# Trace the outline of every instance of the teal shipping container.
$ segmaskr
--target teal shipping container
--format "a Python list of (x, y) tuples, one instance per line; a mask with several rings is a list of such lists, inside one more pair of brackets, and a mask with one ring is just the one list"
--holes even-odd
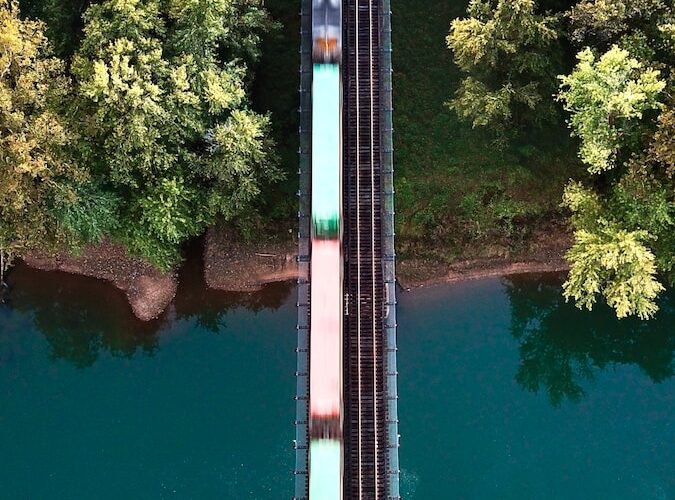
[(311, 197), (313, 237), (323, 239), (340, 239), (342, 158), (341, 139), (341, 120), (342, 116), (340, 67), (335, 64), (313, 64), (312, 106), (312, 193)]
[(313, 500), (342, 500), (341, 482), (342, 474), (342, 470), (341, 466), (342, 460), (342, 452), (340, 440), (335, 439), (318, 439), (312, 441), (310, 445), (310, 475), (309, 498)]

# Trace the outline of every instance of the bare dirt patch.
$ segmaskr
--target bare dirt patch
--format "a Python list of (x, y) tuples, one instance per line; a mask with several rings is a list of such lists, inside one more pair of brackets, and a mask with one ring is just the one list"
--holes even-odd
[(288, 238), (259, 239), (255, 241), (246, 241), (224, 228), (217, 227), (209, 230), (205, 239), (204, 256), (204, 278), (209, 287), (220, 290), (248, 292), (260, 290), (267, 283), (292, 280), (298, 278), (297, 253), (297, 243)]
[(135, 315), (144, 322), (157, 318), (173, 300), (177, 289), (177, 273), (163, 273), (151, 265), (139, 259), (129, 256), (122, 246), (106, 241), (95, 246), (88, 246), (80, 255), (75, 256), (65, 253), (54, 255), (35, 252), (25, 257), (24, 261), (33, 268), (50, 271), (60, 271), (92, 277), (109, 281), (125, 293)]

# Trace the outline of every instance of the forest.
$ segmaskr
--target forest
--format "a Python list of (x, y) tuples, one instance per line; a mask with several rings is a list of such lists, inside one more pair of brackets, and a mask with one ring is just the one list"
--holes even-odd
[[(657, 299), (675, 280), (675, 10), (671, 0), (476, 0), (452, 2), (435, 0), (393, 0), (396, 201), (398, 259), (446, 263), (466, 259), (528, 255), (536, 235), (564, 233), (570, 240), (564, 297), (585, 309), (605, 301), (619, 317), (651, 318), (658, 312)], [(296, 215), (298, 23), (298, 0), (0, 0), (0, 270), (33, 250), (79, 252), (88, 245), (111, 239), (164, 271), (179, 266), (184, 245), (216, 224), (228, 224), (243, 238), (257, 238), (283, 223), (292, 226)]]
[(570, 143), (584, 171), (563, 184), (562, 207), (573, 236), (573, 244), (567, 255), (571, 268), (563, 294), (579, 306), (591, 309), (600, 295), (620, 318), (632, 315), (647, 319), (657, 311), (655, 299), (675, 277), (675, 162), (675, 11), (671, 2), (663, 0), (583, 0), (579, 2), (535, 2), (531, 0), (471, 1), (463, 18), (453, 20), (446, 42), (462, 77), (448, 104), (461, 120), (491, 132), (498, 149), (519, 143), (530, 147), (529, 139), (542, 130), (549, 136), (571, 135)]
[(245, 0), (220, 2), (115, 0), (89, 4), (80, 0), (65, 2), (48, 0), (43, 2), (4, 3), (2, 10), (2, 167), (0, 249), (7, 261), (36, 246), (79, 248), (107, 237), (122, 242), (129, 251), (166, 270), (180, 262), (180, 246), (219, 219), (246, 224), (265, 187), (281, 179), (270, 134), (270, 117), (252, 110), (248, 93), (251, 75), (248, 68), (260, 57), (260, 34), (274, 24), (259, 3)]

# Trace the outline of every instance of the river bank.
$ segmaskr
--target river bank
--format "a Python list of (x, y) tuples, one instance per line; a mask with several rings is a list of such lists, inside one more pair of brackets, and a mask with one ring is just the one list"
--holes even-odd
[(143, 321), (149, 321), (157, 318), (166, 308), (175, 296), (178, 285), (177, 272), (163, 273), (147, 262), (130, 256), (122, 246), (108, 241), (104, 241), (99, 244), (86, 247), (77, 256), (65, 252), (54, 255), (36, 252), (27, 255), (23, 260), (29, 266), (35, 269), (46, 271), (60, 271), (72, 274), (91, 277), (110, 282), (124, 293), (136, 317)]
[(572, 243), (570, 234), (562, 228), (553, 226), (546, 231), (536, 232), (528, 243), (526, 250), (516, 253), (507, 253), (479, 258), (467, 258), (445, 263), (418, 259), (400, 259), (397, 263), (397, 280), (402, 287), (407, 290), (446, 283), (460, 282), (519, 274), (569, 271), (569, 264), (564, 257)]
[[(143, 260), (129, 255), (122, 246), (108, 241), (86, 247), (77, 256), (65, 252), (52, 255), (34, 251), (22, 260), (31, 268), (43, 271), (59, 271), (71, 274), (90, 277), (109, 282), (124, 293), (135, 317), (145, 322), (157, 319), (173, 301), (179, 286), (180, 270), (164, 273)], [(208, 289), (229, 292), (259, 292), (266, 284), (283, 282), (297, 279), (296, 242), (290, 239), (261, 239), (254, 242), (248, 242), (236, 237), (230, 231), (213, 229), (208, 231), (205, 237), (190, 247), (188, 260), (199, 259), (200, 266), (192, 266), (200, 273)], [(186, 262), (183, 267), (192, 264)]]
[[(297, 255), (297, 242), (290, 238), (280, 237), (246, 242), (223, 229), (211, 229), (202, 240), (193, 246), (189, 260), (199, 259), (201, 265), (196, 267), (208, 289), (231, 292), (258, 292), (267, 284), (296, 280), (298, 276)], [(59, 271), (108, 281), (124, 293), (135, 316), (144, 322), (158, 318), (174, 300), (180, 279), (178, 271), (163, 273), (142, 260), (129, 256), (121, 246), (105, 241), (99, 245), (86, 248), (77, 256), (65, 254), (51, 255), (33, 253), (23, 260), (30, 267), (46, 271)], [(563, 271), (569, 268), (563, 257), (569, 245), (569, 237), (564, 234), (548, 235), (535, 241), (527, 253), (513, 256), (460, 260), (449, 264), (412, 259), (399, 259), (397, 266), (397, 277), (401, 286), (406, 290), (453, 282), (467, 281), (518, 274)]]

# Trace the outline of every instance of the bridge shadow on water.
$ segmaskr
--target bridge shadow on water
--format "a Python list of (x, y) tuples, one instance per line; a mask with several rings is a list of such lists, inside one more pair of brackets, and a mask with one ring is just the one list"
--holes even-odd
[(503, 280), (512, 311), (510, 333), (519, 343), (520, 361), (516, 376), (517, 383), (531, 392), (546, 391), (552, 404), (559, 406), (564, 400), (579, 401), (585, 396), (583, 383), (594, 379), (595, 372), (619, 365), (633, 365), (638, 367), (655, 383), (669, 379), (675, 372), (675, 327), (672, 322), (675, 312), (675, 293), (671, 292), (661, 299), (659, 313), (651, 321), (641, 321), (634, 318), (618, 320), (607, 306), (599, 303), (592, 312), (580, 311), (562, 297), (560, 276), (553, 275), (516, 276)]
[(123, 292), (108, 282), (67, 273), (38, 271), (20, 262), (12, 269), (8, 279), (9, 288), (4, 303), (0, 303), (0, 363), (6, 357), (11, 357), (12, 336), (20, 333), (28, 327), (41, 333), (49, 345), (50, 356), (55, 360), (62, 359), (79, 368), (91, 367), (103, 351), (113, 356), (130, 358), (138, 354), (152, 356), (159, 350), (162, 334), (168, 332), (177, 322), (187, 322), (190, 328), (219, 334), (224, 327), (227, 314), (240, 307), (255, 311), (279, 308), (287, 301), (293, 288), (292, 283), (278, 283), (267, 285), (260, 292), (246, 293), (225, 292), (209, 289), (204, 282), (201, 255), (201, 245), (194, 245), (187, 251), (187, 259), (180, 271), (178, 292), (174, 300), (159, 318), (148, 322), (140, 321), (134, 316)]

